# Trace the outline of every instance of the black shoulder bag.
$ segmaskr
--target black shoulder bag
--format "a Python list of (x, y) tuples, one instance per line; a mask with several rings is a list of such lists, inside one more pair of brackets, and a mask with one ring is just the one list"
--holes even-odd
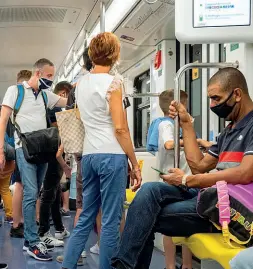
[[(22, 133), (20, 128), (16, 122), (16, 116), (19, 109), (17, 110), (14, 109), (13, 118), (13, 122), (15, 126), (17, 133), (21, 143), (22, 143), (22, 147), (26, 161), (33, 164), (42, 164), (50, 162), (56, 158), (56, 154), (58, 149), (59, 141), (59, 133), (57, 127), (50, 127), (50, 122), (48, 117), (48, 113), (46, 99), (45, 95), (41, 92), (46, 111), (47, 129), (44, 129), (36, 131), (26, 133)], [(22, 87), (24, 85), (17, 85)], [(24, 92), (24, 87), (23, 90)]]

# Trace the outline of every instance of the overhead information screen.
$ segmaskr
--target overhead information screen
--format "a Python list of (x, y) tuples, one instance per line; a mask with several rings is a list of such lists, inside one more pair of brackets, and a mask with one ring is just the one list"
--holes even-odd
[(215, 27), (238, 26), (249, 26), (251, 23), (251, 0), (225, 0), (221, 1), (213, 0), (193, 0), (193, 27), (196, 28)]

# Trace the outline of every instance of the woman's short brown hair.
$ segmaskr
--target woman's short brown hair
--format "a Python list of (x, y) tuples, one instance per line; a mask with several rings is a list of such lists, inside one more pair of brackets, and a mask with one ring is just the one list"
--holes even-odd
[(103, 33), (97, 35), (97, 36), (92, 39), (90, 44), (89, 47), (89, 56), (92, 61), (95, 65), (107, 66), (111, 66), (119, 59), (120, 51), (120, 42), (117, 36), (112, 33), (108, 32)]

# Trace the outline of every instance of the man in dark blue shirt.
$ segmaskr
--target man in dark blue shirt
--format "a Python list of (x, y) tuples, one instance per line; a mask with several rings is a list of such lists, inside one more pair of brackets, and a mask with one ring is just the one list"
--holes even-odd
[[(215, 231), (214, 226), (208, 221), (200, 217), (196, 212), (197, 196), (192, 194), (191, 188), (203, 188), (213, 186), (219, 181), (225, 181), (231, 184), (249, 184), (253, 179), (253, 103), (249, 95), (248, 88), (245, 78), (239, 70), (232, 68), (225, 68), (217, 72), (210, 80), (208, 86), (208, 95), (210, 99), (210, 109), (221, 118), (231, 122), (220, 135), (216, 145), (212, 146), (206, 155), (201, 152), (198, 146), (194, 129), (188, 114), (184, 106), (173, 101), (170, 107), (170, 117), (174, 118), (179, 115), (181, 129), (182, 127), (185, 155), (193, 175), (186, 176), (180, 169), (170, 169), (167, 175), (160, 176), (165, 182), (146, 183), (141, 187), (129, 209), (125, 228), (119, 249), (112, 261), (113, 268), (128, 269), (149, 268), (154, 244), (154, 233), (158, 232), (168, 236), (178, 236), (187, 237), (197, 233), (209, 233)], [(211, 173), (206, 173), (216, 168), (218, 171)]]
[[(55, 157), (55, 161), (48, 163), (48, 168), (47, 173), (45, 179), (43, 183), (43, 188), (41, 194), (40, 214), (39, 225), (40, 223), (39, 231), (39, 235), (42, 241), (48, 244), (53, 245), (56, 247), (63, 246), (64, 242), (57, 239), (62, 239), (69, 236), (69, 232), (65, 228), (62, 221), (62, 217), (60, 208), (61, 206), (61, 192), (60, 181), (63, 175), (63, 171), (61, 167), (56, 158)], [(67, 98), (70, 92), (73, 88), (71, 84), (66, 81), (58, 83), (54, 89), (54, 93), (63, 97)], [(49, 115), (51, 125), (57, 127), (56, 117), (55, 113), (61, 111), (61, 108), (55, 108), (48, 111), (48, 117)], [(55, 233), (55, 239), (50, 233), (50, 213), (51, 213), (56, 232)]]

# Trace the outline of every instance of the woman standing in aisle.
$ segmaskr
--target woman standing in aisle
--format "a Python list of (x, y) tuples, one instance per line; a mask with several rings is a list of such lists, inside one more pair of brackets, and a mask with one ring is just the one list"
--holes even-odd
[(123, 208), (123, 204), (125, 197), (125, 190), (127, 178), (128, 162), (128, 157), (132, 165), (131, 178), (136, 181), (133, 189), (137, 190), (140, 186), (141, 182), (141, 174), (134, 151), (130, 135), (126, 118), (126, 112), (127, 102), (123, 101), (125, 99), (122, 80), (109, 74), (110, 71), (119, 59), (120, 53), (120, 44), (118, 39), (113, 33), (102, 33), (93, 39), (89, 47), (89, 54), (94, 66), (93, 70), (88, 74), (82, 77), (77, 85), (76, 92), (76, 98), (82, 120), (84, 124), (86, 133), (84, 141), (84, 146), (82, 162), (83, 194), (83, 210), (71, 237), (66, 253), (63, 264), (63, 268), (70, 269), (75, 268), (82, 251), (87, 241), (90, 232), (94, 225), (97, 214), (101, 205), (102, 213), (102, 226), (100, 242), (100, 268), (110, 269), (110, 261), (119, 241), (119, 229)]

